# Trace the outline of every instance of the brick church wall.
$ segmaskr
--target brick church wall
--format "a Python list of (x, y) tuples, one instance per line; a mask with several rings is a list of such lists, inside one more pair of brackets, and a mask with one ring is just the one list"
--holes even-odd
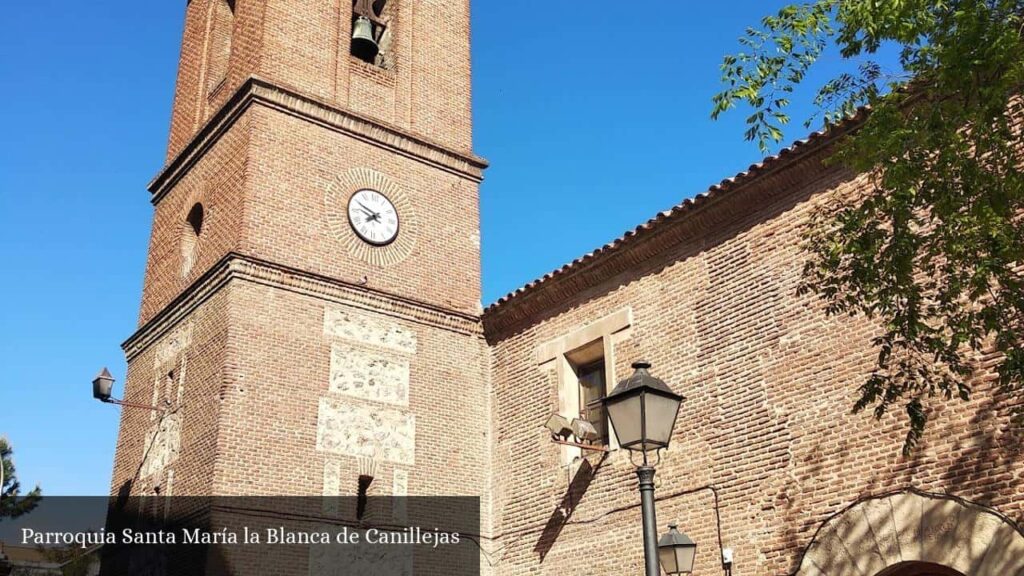
[(213, 495), (218, 432), (223, 390), (228, 375), (226, 370), (229, 339), (228, 321), (231, 305), (231, 290), (223, 290), (191, 308), (188, 315), (168, 322), (152, 332), (130, 340), (126, 347), (129, 363), (124, 400), (138, 404), (160, 407), (160, 413), (137, 409), (123, 409), (112, 480), (112, 493), (123, 495), (181, 494), (194, 495)]
[[(445, 307), (476, 315), (480, 305), (479, 224), (477, 184), (371, 143), (367, 143), (276, 111), (259, 109), (256, 113), (252, 147), (254, 153), (250, 190), (246, 208), (242, 251), (252, 256), (354, 283), (366, 277), (370, 287), (409, 298), (427, 299)], [(400, 241), (409, 240), (386, 265), (368, 267), (360, 244), (350, 243), (352, 235), (346, 212), (346, 195), (361, 187), (379, 187), (377, 177), (396, 188), (384, 193), (400, 201)]]
[[(240, 282), (232, 292), (232, 361), (223, 396), (214, 491), (217, 495), (306, 494), (356, 495), (359, 458), (376, 459), (376, 477), (370, 495), (402, 493), (447, 495), (484, 494), (487, 489), (487, 430), (473, 424), (486, 421), (488, 408), (484, 356), (485, 343), (471, 321), (441, 317), (428, 318), (413, 311), (383, 313), (366, 308), (369, 302), (340, 302), (322, 292), (303, 294), (250, 282)], [(363, 442), (381, 434), (388, 437), (382, 442)], [(365, 427), (366, 437), (348, 435)]]
[[(156, 198), (139, 321), (141, 327), (148, 322), (227, 254), (238, 250), (241, 246), (247, 163), (251, 148), (249, 142), (250, 120), (247, 114), (222, 138), (213, 143), (212, 148), (204, 155), (176, 182)], [(195, 239), (186, 220), (195, 204), (202, 204), (204, 213), (202, 231)], [(190, 258), (192, 265), (185, 265)]]
[[(341, 108), (452, 150), (468, 153), (472, 150), (472, 128), (469, 41), (470, 14), (468, 2), (429, 2), (392, 0), (387, 15), (392, 32), (390, 65), (385, 71), (363, 63), (349, 55), (348, 48), (352, 32), (349, 18), (351, 1), (292, 0), (194, 0), (188, 4), (167, 157), (169, 163), (248, 78), (254, 76), (297, 91), (335, 107)], [(230, 55), (223, 81), (211, 80), (209, 75), (216, 72), (216, 37), (227, 33), (221, 5), (232, 5)]]
[(616, 251), (586, 260), (489, 309), (484, 317), (492, 350), (495, 397), (495, 548), (501, 550), (498, 574), (575, 573), (611, 574), (643, 572), (639, 499), (633, 467), (624, 451), (589, 456), (566, 467), (563, 448), (553, 444), (543, 426), (548, 415), (559, 408), (559, 374), (539, 353), (547, 344), (623, 310), (631, 311), (632, 323), (613, 337), (615, 378), (629, 376), (631, 362), (642, 358), (653, 362), (652, 372), (686, 396), (670, 447), (657, 469), (659, 533), (674, 521), (699, 544), (696, 574), (720, 574), (713, 492), (696, 488), (713, 485), (719, 491), (723, 545), (735, 549), (734, 576), (788, 574), (795, 571), (801, 553), (824, 520), (860, 498), (906, 488), (952, 494), (993, 507), (1017, 521), (1024, 520), (1024, 470), (1018, 433), (1009, 426), (1006, 407), (992, 392), (992, 375), (982, 368), (970, 403), (955, 402), (933, 410), (926, 438), (911, 458), (900, 456), (906, 422), (898, 407), (878, 422), (869, 414), (851, 415), (851, 409), (876, 354), (869, 346), (874, 327), (859, 318), (826, 318), (820, 300), (796, 295), (804, 256), (800, 250), (800, 232), (814, 206), (834, 194), (857, 189), (866, 183), (836, 168), (823, 169), (819, 149), (710, 196), (708, 200), (675, 220), (660, 218), (656, 227), (629, 236)]

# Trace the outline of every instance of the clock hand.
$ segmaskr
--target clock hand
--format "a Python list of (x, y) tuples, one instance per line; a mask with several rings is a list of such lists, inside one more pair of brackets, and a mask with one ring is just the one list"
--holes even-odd
[(363, 210), (366, 215), (365, 222), (371, 222), (378, 221), (379, 217), (380, 216), (370, 211), (363, 209)]
[(375, 212), (368, 208), (362, 203), (357, 201), (357, 203), (369, 216), (367, 221), (372, 221), (379, 222), (381, 217), (380, 213)]
[(356, 201), (362, 209), (370, 213), (375, 216), (379, 216), (380, 215), (370, 209), (360, 202)]

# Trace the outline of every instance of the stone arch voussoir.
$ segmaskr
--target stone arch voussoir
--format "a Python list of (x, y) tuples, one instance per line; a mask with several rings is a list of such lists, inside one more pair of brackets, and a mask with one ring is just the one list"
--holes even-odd
[(970, 576), (1024, 576), (1024, 532), (1010, 520), (992, 509), (954, 497), (909, 490), (862, 500), (852, 505), (823, 524), (806, 550), (794, 576), (875, 576), (892, 567), (908, 563), (923, 562), (948, 567)]

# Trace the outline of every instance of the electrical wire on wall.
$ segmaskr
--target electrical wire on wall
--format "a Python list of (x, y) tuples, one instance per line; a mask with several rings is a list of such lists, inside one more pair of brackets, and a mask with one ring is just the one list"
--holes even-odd
[[(660, 502), (669, 500), (706, 491), (711, 492), (713, 496), (716, 527), (716, 534), (720, 560), (725, 576), (732, 576), (732, 562), (727, 560), (723, 543), (720, 507), (720, 498), (718, 488), (712, 485), (706, 485), (694, 488), (676, 491), (655, 499)], [(545, 528), (529, 528), (508, 532), (503, 532), (487, 540), (496, 541), (511, 537), (516, 539), (490, 551), (485, 550), (482, 544), (483, 536), (469, 537), (477, 545), (491, 567), (497, 566), (501, 559), (495, 560), (495, 556), (502, 554), (509, 546), (520, 538), (534, 534), (542, 533)], [(564, 526), (582, 526), (596, 523), (614, 514), (640, 508), (640, 504), (631, 504), (610, 509), (596, 516), (590, 518), (565, 522)]]

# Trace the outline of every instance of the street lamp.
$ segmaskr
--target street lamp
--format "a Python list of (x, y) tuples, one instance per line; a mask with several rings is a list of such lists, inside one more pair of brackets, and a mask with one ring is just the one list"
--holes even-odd
[(641, 496), (646, 576), (659, 576), (658, 541), (654, 500), (654, 482), (655, 468), (648, 463), (648, 452), (668, 448), (679, 409), (684, 397), (675, 393), (661, 380), (650, 375), (650, 363), (641, 361), (633, 364), (634, 374), (620, 382), (612, 392), (602, 400), (621, 448), (643, 453), (643, 464), (636, 468)]
[(105, 366), (93, 381), (93, 397), (98, 400), (105, 403), (110, 403), (112, 396), (112, 390), (114, 379), (107, 368)]
[(104, 367), (92, 382), (93, 398), (101, 402), (125, 407), (143, 409), (161, 412), (161, 408), (147, 405), (129, 402), (117, 399), (112, 397), (112, 393), (113, 385), (115, 381), (108, 369)]
[(677, 524), (670, 524), (668, 533), (664, 534), (659, 541), (658, 549), (661, 565), (665, 572), (671, 576), (689, 574), (693, 571), (696, 549), (696, 545), (685, 533), (679, 533)]

